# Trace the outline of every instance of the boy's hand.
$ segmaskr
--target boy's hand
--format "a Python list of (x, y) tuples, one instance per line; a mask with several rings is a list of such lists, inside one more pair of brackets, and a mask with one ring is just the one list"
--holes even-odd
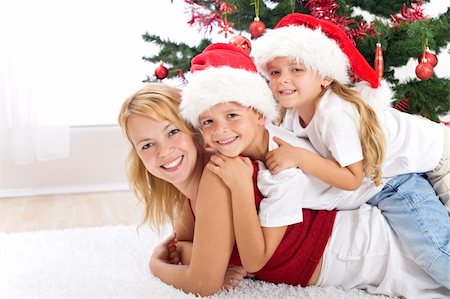
[(224, 281), (222, 287), (224, 289), (230, 289), (235, 287), (247, 276), (251, 277), (252, 275), (247, 273), (245, 269), (241, 266), (240, 266), (229, 264), (225, 274)]
[[(250, 158), (237, 156), (239, 157), (230, 158), (218, 153), (216, 153), (210, 157), (210, 161), (207, 165), (208, 169), (220, 177), (225, 184), (232, 190), (241, 186), (244, 184), (245, 180), (251, 179), (253, 174), (253, 168)], [(249, 184), (252, 185), (251, 181)]]
[(272, 174), (276, 174), (284, 169), (293, 168), (299, 167), (298, 163), (301, 153), (302, 149), (293, 146), (281, 139), (275, 136), (273, 139), (279, 146), (279, 148), (273, 150), (267, 153), (265, 157), (266, 159), (265, 163), (267, 168), (271, 171)]

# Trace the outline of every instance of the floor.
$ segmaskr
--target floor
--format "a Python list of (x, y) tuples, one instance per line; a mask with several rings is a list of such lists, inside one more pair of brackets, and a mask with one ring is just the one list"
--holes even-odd
[(47, 195), (43, 196), (23, 197), (0, 198), (0, 232), (12, 232), (42, 230), (100, 226), (110, 225), (131, 224), (137, 224), (141, 221), (144, 210), (144, 206), (133, 195), (130, 191), (119, 191), (117, 192), (107, 192), (76, 194)]

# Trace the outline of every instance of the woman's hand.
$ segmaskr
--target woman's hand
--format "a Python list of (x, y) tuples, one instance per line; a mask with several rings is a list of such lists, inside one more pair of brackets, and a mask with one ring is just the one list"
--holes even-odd
[(253, 166), (250, 159), (246, 157), (239, 157), (230, 158), (218, 153), (216, 153), (210, 157), (210, 161), (207, 165), (208, 169), (220, 177), (230, 190), (233, 190), (243, 185), (245, 181), (250, 179), (249, 185), (253, 183), (251, 181), (253, 174)]
[(175, 232), (173, 232), (165, 239), (158, 245), (154, 248), (153, 253), (150, 260), (150, 265), (153, 259), (155, 261), (157, 260), (165, 263), (172, 264), (179, 264), (181, 261), (181, 256), (178, 250), (176, 245), (177, 241)]
[(167, 245), (168, 255), (168, 259), (169, 263), (174, 264), (180, 264), (182, 260), (180, 251), (178, 247), (177, 248), (177, 243), (178, 241), (176, 237), (176, 232), (174, 232), (167, 238), (169, 238), (169, 242)]
[(235, 287), (247, 276), (252, 277), (250, 276), (254, 276), (252, 274), (248, 274), (245, 269), (241, 266), (234, 265), (230, 264), (227, 269), (222, 287), (224, 289), (230, 289)]

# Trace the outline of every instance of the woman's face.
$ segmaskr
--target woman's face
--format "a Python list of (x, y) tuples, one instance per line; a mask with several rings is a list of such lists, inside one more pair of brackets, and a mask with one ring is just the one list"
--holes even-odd
[(128, 120), (128, 133), (138, 155), (148, 171), (153, 175), (176, 186), (181, 185), (189, 180), (193, 176), (197, 160), (197, 147), (192, 137), (186, 133), (181, 131), (169, 121), (159, 121), (140, 115), (132, 115)]

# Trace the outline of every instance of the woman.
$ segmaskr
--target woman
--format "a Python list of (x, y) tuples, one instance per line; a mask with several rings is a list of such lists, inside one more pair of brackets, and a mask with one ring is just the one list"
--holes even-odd
[[(156, 214), (156, 224), (162, 224), (164, 219), (169, 219), (173, 224), (179, 240), (194, 240), (191, 254), (182, 251), (183, 265), (173, 265), (170, 257), (171, 237), (155, 249), (150, 262), (150, 270), (163, 281), (185, 291), (207, 296), (218, 291), (223, 283), (227, 267), (231, 256), (235, 262), (239, 262), (234, 245), (233, 218), (228, 189), (219, 178), (207, 169), (202, 169), (210, 156), (201, 149), (202, 144), (197, 133), (179, 119), (176, 109), (178, 96), (176, 89), (167, 94), (167, 88), (157, 84), (150, 84), (138, 92), (124, 103), (118, 120), (133, 147), (131, 153), (130, 181), (137, 194), (145, 194), (153, 196), (151, 202), (147, 196), (147, 208), (146, 219)], [(318, 211), (304, 210), (303, 231), (296, 237), (303, 242), (298, 248), (304, 248), (303, 243), (315, 241), (307, 255), (302, 261), (307, 263), (305, 268), (295, 269), (289, 268), (285, 269), (298, 276), (299, 285), (316, 284), (320, 277), (322, 255), (329, 237), (334, 242), (336, 235), (331, 236), (336, 211)], [(358, 224), (353, 221), (352, 211), (340, 212), (341, 218), (349, 221), (336, 223), (336, 227), (340, 232), (351, 229)], [(289, 281), (276, 281), (280, 276), (275, 275), (270, 278), (270, 271), (276, 272), (284, 269), (276, 268), (272, 269), (261, 269), (266, 273), (258, 277), (268, 277), (268, 281), (294, 283)], [(383, 217), (372, 208), (366, 215), (375, 214), (378, 220)], [(168, 183), (158, 187), (158, 180), (162, 184), (164, 179)], [(174, 98), (170, 101), (164, 100), (168, 95)], [(436, 286), (437, 292), (446, 292)], [(355, 243), (364, 243), (363, 240), (355, 240)], [(163, 193), (170, 194), (170, 197), (163, 197)], [(170, 198), (166, 204), (164, 198)]]
[[(203, 139), (200, 133), (181, 119), (178, 114), (178, 106), (180, 102), (180, 91), (162, 83), (149, 83), (127, 99), (122, 106), (118, 121), (131, 145), (129, 156), (128, 175), (131, 187), (137, 197), (145, 203), (146, 207), (143, 223), (149, 222), (152, 227), (160, 232), (169, 222), (172, 226), (178, 240), (177, 247), (183, 246), (184, 252), (190, 249), (190, 244), (182, 241), (192, 241), (194, 234), (194, 220), (193, 211), (195, 211), (197, 193), (204, 166), (209, 159), (209, 153), (203, 149)], [(222, 281), (225, 288), (232, 287), (238, 284), (246, 273), (243, 268), (230, 265), (224, 279), (222, 272)], [(155, 133), (150, 140), (148, 136), (149, 131)], [(190, 257), (186, 252), (182, 257)], [(155, 151), (162, 152), (156, 156)]]

